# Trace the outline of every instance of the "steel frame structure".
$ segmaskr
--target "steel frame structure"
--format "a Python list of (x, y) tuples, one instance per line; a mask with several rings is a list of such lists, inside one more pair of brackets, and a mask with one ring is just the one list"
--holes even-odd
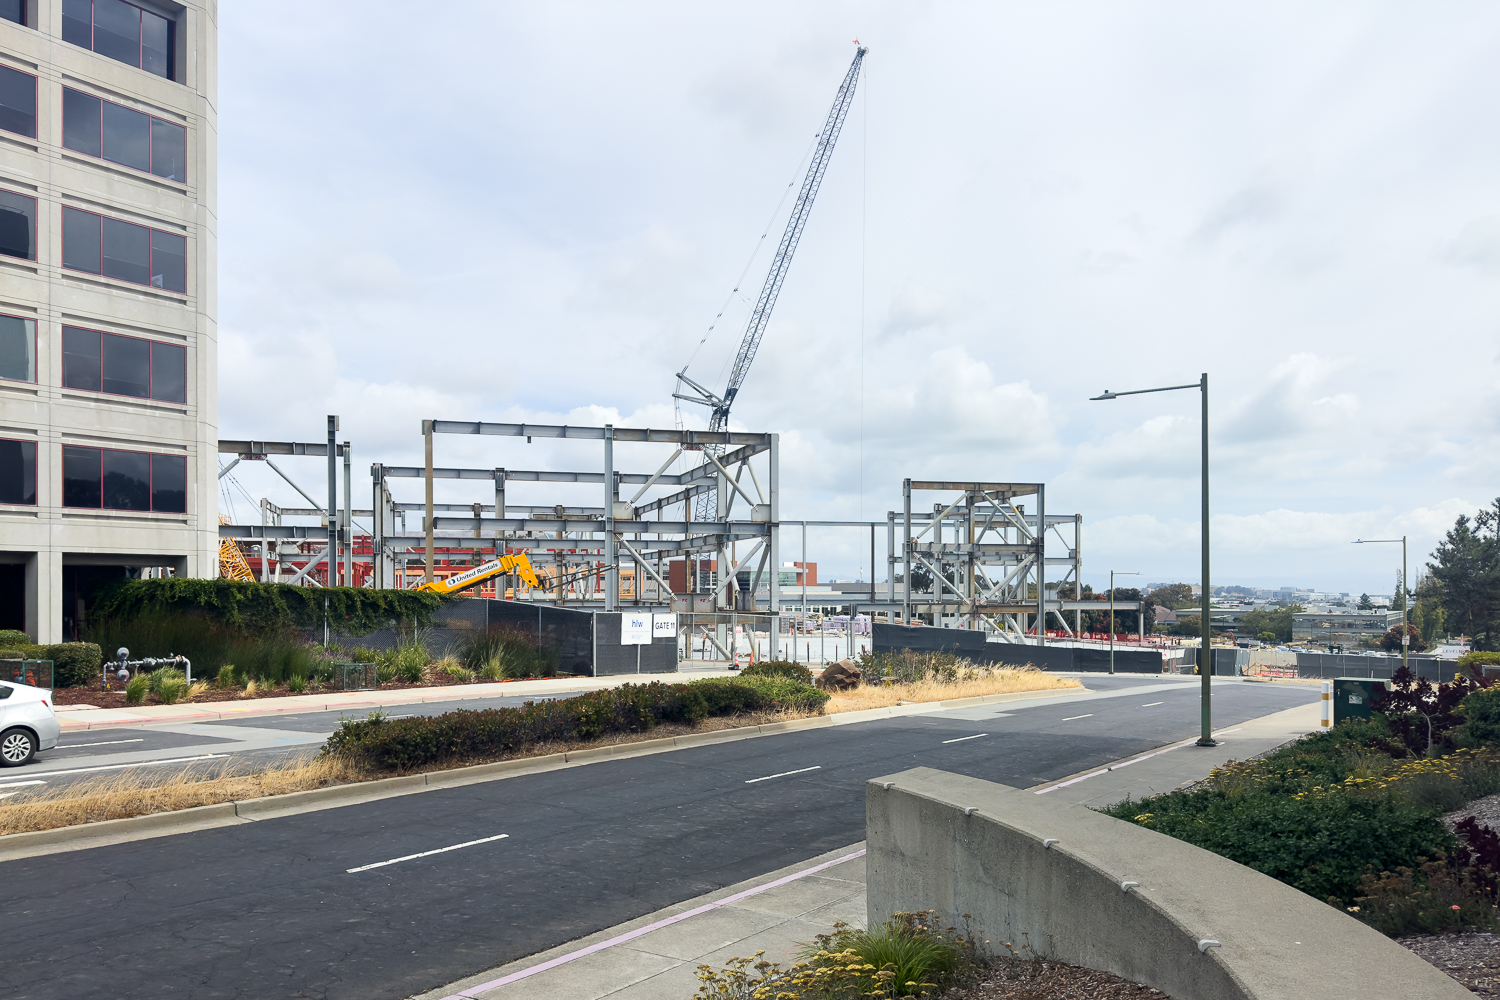
[[(901, 617), (909, 622), (913, 614), (933, 616), (935, 625), (944, 617), (968, 617), (971, 629), (988, 626), (1010, 641), (1026, 642), (1034, 634), (1038, 644), (1045, 644), (1047, 614), (1055, 614), (1066, 634), (1077, 635), (1083, 609), (1095, 610), (1097, 602), (1067, 601), (1047, 597), (1048, 566), (1063, 570), (1053, 589), (1072, 583), (1075, 597), (1081, 597), (1081, 515), (1046, 515), (1044, 483), (903, 480), (903, 511), (888, 513), (888, 599), (895, 603), (895, 571), (898, 561), (902, 571)], [(913, 511), (914, 492), (958, 493), (955, 500), (935, 503), (931, 511)], [(921, 568), (933, 579), (931, 593), (913, 595), (912, 570)], [(1065, 546), (1066, 557), (1046, 555), (1046, 536), (1049, 531)], [(1017, 500), (1035, 496), (1035, 510), (1029, 513)], [(899, 551), (894, 540), (899, 517), (902, 534)], [(1060, 532), (1070, 524), (1073, 530), (1071, 544)], [(1062, 612), (1076, 611), (1072, 627)]]

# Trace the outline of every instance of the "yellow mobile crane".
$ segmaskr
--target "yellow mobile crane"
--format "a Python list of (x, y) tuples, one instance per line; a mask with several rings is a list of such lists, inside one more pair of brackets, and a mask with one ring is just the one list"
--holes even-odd
[(424, 583), (413, 589), (445, 595), (452, 594), (485, 581), (497, 575), (514, 571), (531, 587), (540, 587), (540, 582), (525, 553), (504, 555), (460, 574), (429, 583)]

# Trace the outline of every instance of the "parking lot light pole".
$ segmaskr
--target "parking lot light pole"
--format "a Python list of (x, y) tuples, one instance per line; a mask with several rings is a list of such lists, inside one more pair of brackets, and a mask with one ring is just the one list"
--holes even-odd
[(1202, 373), (1197, 383), (1122, 392), (1107, 391), (1090, 400), (1112, 400), (1122, 396), (1197, 388), (1201, 394), (1201, 551), (1202, 573), (1201, 616), (1201, 649), (1199, 659), (1199, 670), (1201, 677), (1201, 733), (1196, 745), (1206, 747), (1217, 746), (1212, 736), (1211, 684), (1212, 659), (1210, 608), (1211, 601), (1210, 578), (1208, 425), (1208, 373)]
[[(1109, 616), (1110, 638), (1109, 642), (1110, 648), (1110, 661), (1109, 672), (1112, 676), (1115, 672), (1115, 661), (1114, 657), (1115, 635), (1115, 575), (1140, 575), (1139, 571), (1118, 571), (1111, 569), (1110, 574), (1110, 596), (1109, 601), (1110, 605)], [(1138, 608), (1138, 615), (1143, 614)]]
[(1397, 539), (1391, 539), (1355, 540), (1352, 544), (1401, 543), (1403, 553), (1402, 582), (1402, 600), (1401, 647), (1403, 669), (1408, 668), (1408, 652), (1410, 644), (1410, 638), (1408, 634), (1408, 622), (1409, 586), (1407, 574), (1407, 535)]

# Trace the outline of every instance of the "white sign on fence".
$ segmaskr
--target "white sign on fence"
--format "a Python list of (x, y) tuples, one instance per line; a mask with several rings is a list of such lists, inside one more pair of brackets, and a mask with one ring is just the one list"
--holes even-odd
[(657, 613), (652, 615), (652, 633), (655, 638), (675, 638), (677, 634), (677, 615), (673, 613)]
[(649, 613), (624, 612), (621, 616), (621, 645), (631, 645), (650, 644), (652, 640), (652, 623), (653, 615)]

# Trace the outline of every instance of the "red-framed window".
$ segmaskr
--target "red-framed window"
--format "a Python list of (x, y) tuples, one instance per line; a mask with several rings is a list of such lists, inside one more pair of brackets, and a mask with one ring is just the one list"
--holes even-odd
[(0, 255), (30, 260), (36, 260), (36, 229), (37, 201), (35, 197), (0, 189)]
[(83, 328), (63, 326), (63, 371), (62, 384), (66, 388), (168, 402), (185, 403), (185, 347), (141, 338), (124, 336)]
[(67, 149), (179, 182), (185, 181), (185, 127), (83, 92), (63, 87), (63, 146)]
[(175, 79), (174, 52), (175, 24), (171, 18), (121, 0), (63, 0), (63, 40), (168, 79)]
[(5, 66), (0, 66), (0, 129), (34, 139), (37, 135), (37, 78), (33, 75)]
[(62, 449), (63, 467), (63, 506), (73, 508), (186, 513), (186, 457), (133, 451), (64, 445)]
[(185, 237), (74, 208), (63, 206), (63, 264), (65, 268), (96, 274), (177, 292), (185, 292)]
[(0, 504), (23, 505), (35, 506), (37, 502), (36, 489), (36, 463), (37, 443), (32, 441), (0, 439)]
[(36, 321), (29, 318), (0, 314), (0, 379), (35, 383), (36, 379)]

